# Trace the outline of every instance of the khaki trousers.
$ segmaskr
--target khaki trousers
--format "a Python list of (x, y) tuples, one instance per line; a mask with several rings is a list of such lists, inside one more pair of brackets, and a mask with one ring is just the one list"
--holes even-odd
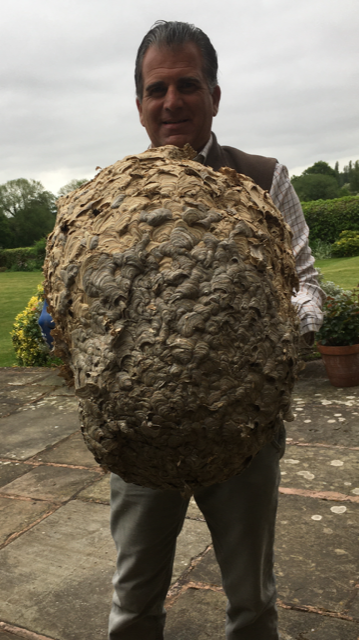
[[(278, 640), (275, 579), (273, 573), (273, 546), (279, 479), (279, 459), (284, 454), (285, 431), (283, 427), (276, 440), (263, 448), (243, 473), (226, 482), (197, 490), (194, 497), (207, 522), (212, 537), (215, 553), (221, 570), (223, 585), (228, 600), (225, 632), (227, 640)], [(116, 475), (111, 476), (111, 530), (118, 552), (117, 569), (113, 582), (115, 588), (109, 623), (109, 640), (163, 640), (165, 620), (164, 602), (170, 583), (177, 537), (183, 525), (188, 503), (178, 492), (153, 490), (126, 483)]]

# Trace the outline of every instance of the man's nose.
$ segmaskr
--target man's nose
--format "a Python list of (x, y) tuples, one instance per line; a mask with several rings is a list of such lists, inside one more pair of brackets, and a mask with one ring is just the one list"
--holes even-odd
[(165, 97), (164, 104), (165, 108), (172, 111), (176, 109), (181, 106), (182, 106), (182, 98), (181, 94), (176, 87), (172, 86), (168, 87)]

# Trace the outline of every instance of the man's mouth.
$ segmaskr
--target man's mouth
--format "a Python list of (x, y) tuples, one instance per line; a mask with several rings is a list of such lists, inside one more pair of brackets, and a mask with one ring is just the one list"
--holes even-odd
[(179, 120), (167, 120), (161, 122), (165, 125), (176, 125), (188, 122), (188, 119), (183, 119)]

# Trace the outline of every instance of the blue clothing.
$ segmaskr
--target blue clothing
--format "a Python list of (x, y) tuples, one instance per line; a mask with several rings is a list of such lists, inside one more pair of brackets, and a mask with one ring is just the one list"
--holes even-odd
[(45, 299), (42, 311), (38, 320), (38, 324), (40, 325), (42, 335), (44, 339), (51, 349), (53, 345), (53, 338), (50, 333), (51, 330), (55, 328), (55, 324), (50, 314), (48, 313), (47, 308), (48, 305)]

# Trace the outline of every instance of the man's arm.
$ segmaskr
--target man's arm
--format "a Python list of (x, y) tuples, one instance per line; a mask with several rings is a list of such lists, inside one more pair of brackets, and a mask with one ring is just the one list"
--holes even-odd
[(300, 326), (301, 334), (308, 337), (320, 329), (323, 319), (321, 308), (325, 295), (318, 285), (317, 272), (314, 267), (314, 259), (308, 244), (309, 229), (306, 223), (299, 199), (290, 181), (287, 168), (277, 162), (274, 173), (270, 194), (275, 205), (281, 212), (285, 220), (291, 227), (293, 234), (292, 244), (300, 286), (299, 291), (291, 300), (297, 309), (300, 320)]

